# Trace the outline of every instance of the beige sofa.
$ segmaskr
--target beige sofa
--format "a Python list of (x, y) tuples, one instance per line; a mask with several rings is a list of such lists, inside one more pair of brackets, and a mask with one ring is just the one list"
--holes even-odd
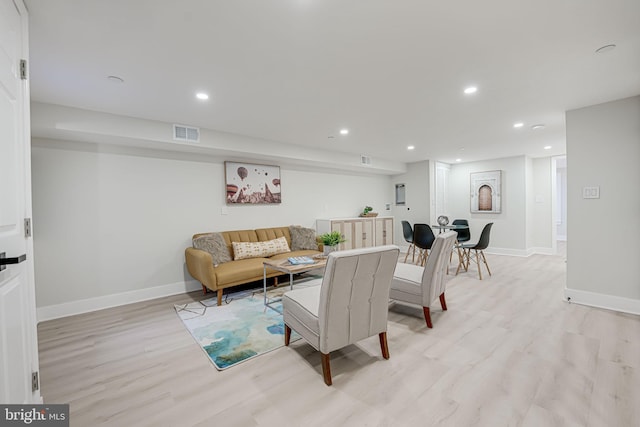
[[(281, 227), (265, 228), (253, 230), (236, 230), (219, 232), (223, 237), (230, 255), (233, 260), (214, 265), (212, 255), (206, 251), (190, 247), (185, 249), (185, 257), (188, 270), (192, 277), (200, 282), (205, 293), (209, 290), (217, 292), (217, 304), (221, 306), (223, 293), (223, 289), (263, 279), (263, 262), (268, 259), (281, 259), (296, 256), (311, 256), (321, 253), (323, 244), (319, 243), (317, 250), (299, 250), (277, 254), (267, 258), (260, 257), (235, 260), (232, 242), (263, 242), (284, 237), (291, 249), (291, 242), (290, 227)], [(267, 277), (271, 278), (284, 274), (280, 272), (267, 270)], [(193, 239), (203, 236), (210, 233), (194, 234)]]

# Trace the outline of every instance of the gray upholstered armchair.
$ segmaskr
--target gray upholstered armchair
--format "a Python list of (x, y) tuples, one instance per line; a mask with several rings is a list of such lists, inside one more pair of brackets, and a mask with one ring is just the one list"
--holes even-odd
[(430, 308), (435, 299), (439, 298), (443, 310), (447, 310), (444, 292), (446, 284), (445, 277), (450, 254), (455, 244), (457, 236), (455, 230), (437, 235), (424, 267), (411, 264), (399, 263), (396, 267), (390, 290), (390, 299), (422, 306), (425, 319), (428, 329), (433, 327), (430, 315)]
[(321, 352), (324, 380), (327, 385), (332, 385), (330, 365), (330, 352), (377, 334), (379, 338), (383, 357), (388, 360), (389, 356), (386, 336), (390, 285), (399, 254), (399, 247), (391, 245), (334, 252), (329, 255), (323, 278), (317, 280), (320, 285), (289, 291), (283, 295), (283, 312), (285, 327), (285, 346), (289, 344), (292, 329), (299, 333), (308, 343)]

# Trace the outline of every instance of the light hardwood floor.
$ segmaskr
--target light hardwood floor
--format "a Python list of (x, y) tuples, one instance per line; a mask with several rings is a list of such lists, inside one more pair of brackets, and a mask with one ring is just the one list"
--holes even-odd
[(301, 340), (225, 371), (217, 371), (184, 328), (172, 305), (202, 298), (199, 293), (177, 296), (41, 323), (39, 327), (41, 386), (46, 403), (71, 403), (71, 426), (493, 426), (637, 426), (640, 419), (640, 317), (566, 303), (562, 298), (565, 281), (565, 257), (536, 255), (528, 258), (487, 255), (493, 276), (480, 281), (474, 269), (449, 279), (447, 291), (448, 312), (432, 309), (434, 329), (427, 329), (420, 308), (396, 305), (390, 308), (388, 332), (390, 360), (382, 360), (377, 336), (332, 354), (333, 387), (323, 383), (319, 354)]

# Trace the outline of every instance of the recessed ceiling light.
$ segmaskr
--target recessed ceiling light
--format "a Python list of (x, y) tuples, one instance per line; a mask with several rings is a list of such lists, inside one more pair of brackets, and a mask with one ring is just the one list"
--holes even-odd
[(112, 75), (110, 75), (106, 77), (108, 80), (114, 83), (122, 83), (125, 81), (120, 77)]
[(458, 158), (454, 160), (457, 162), (461, 162), (462, 159)]
[(340, 132), (341, 135), (345, 135), (349, 134), (349, 130), (347, 129), (341, 129)]
[(201, 100), (205, 100), (209, 99), (209, 95), (201, 92), (196, 94), (196, 97)]
[(512, 126), (515, 128), (519, 128), (523, 127), (524, 124), (521, 122), (517, 122), (519, 123), (516, 123)]
[(410, 146), (407, 146), (407, 150), (414, 150), (415, 148), (416, 147), (412, 145), (408, 145)]
[(595, 53), (604, 53), (609, 52), (615, 49), (617, 45), (613, 44), (609, 44), (596, 49)]
[(536, 124), (531, 126), (531, 129), (536, 130), (542, 129), (546, 126), (543, 124)]
[(548, 150), (552, 148), (553, 147), (548, 145), (543, 147), (545, 150)]
[(472, 86), (464, 89), (464, 93), (467, 94), (472, 94), (477, 92), (477, 87), (473, 86)]

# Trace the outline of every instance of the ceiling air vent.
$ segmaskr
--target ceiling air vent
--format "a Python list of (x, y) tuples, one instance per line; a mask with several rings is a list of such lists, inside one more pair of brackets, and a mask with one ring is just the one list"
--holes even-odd
[(365, 155), (361, 155), (361, 164), (364, 165), (370, 165), (371, 163), (371, 159), (370, 157)]
[(173, 139), (179, 141), (195, 142), (199, 142), (199, 138), (200, 132), (199, 128), (181, 125), (173, 124)]

